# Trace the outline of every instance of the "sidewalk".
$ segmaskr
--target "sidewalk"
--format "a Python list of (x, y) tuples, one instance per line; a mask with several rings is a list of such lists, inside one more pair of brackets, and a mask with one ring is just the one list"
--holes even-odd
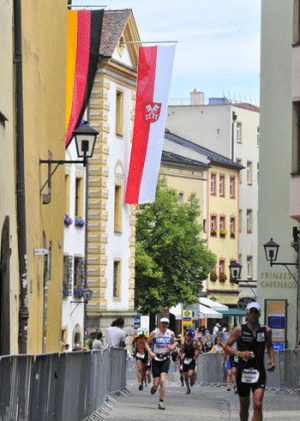
[[(145, 387), (143, 391), (138, 391), (137, 383), (131, 382), (127, 389), (131, 392), (127, 397), (123, 396), (117, 399), (117, 403), (110, 415), (106, 419), (109, 421), (152, 421), (179, 420), (183, 419), (187, 421), (191, 420), (212, 421), (216, 420), (229, 421), (239, 421), (239, 403), (238, 396), (234, 395), (233, 391), (227, 392), (225, 386), (216, 387), (195, 385), (190, 395), (185, 394), (186, 389), (175, 383), (168, 383), (165, 401), (166, 410), (162, 411), (157, 408), (159, 398), (158, 391), (154, 396), (150, 394), (150, 387)], [(300, 419), (299, 400), (299, 395), (295, 394), (291, 395), (266, 391), (264, 401), (264, 421), (295, 421)], [(250, 403), (250, 412), (249, 421), (251, 420), (252, 412)]]

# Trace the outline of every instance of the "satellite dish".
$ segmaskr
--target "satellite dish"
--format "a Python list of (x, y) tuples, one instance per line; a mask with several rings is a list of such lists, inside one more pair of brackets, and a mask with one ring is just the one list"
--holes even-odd
[(251, 297), (244, 297), (240, 298), (237, 304), (237, 307), (241, 310), (245, 310), (247, 306), (250, 302), (255, 302), (256, 300), (255, 298)]

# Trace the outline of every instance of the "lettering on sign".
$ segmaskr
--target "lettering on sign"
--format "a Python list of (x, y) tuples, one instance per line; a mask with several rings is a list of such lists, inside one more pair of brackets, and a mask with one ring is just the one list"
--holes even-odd
[(260, 286), (263, 288), (271, 288), (288, 289), (292, 289), (297, 287), (296, 282), (292, 280), (292, 276), (288, 273), (280, 272), (275, 273), (271, 272), (262, 272), (260, 278), (261, 279)]

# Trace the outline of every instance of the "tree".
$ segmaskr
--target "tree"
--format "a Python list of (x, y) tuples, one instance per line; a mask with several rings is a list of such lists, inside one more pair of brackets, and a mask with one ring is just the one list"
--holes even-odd
[(200, 211), (198, 202), (193, 195), (186, 204), (180, 205), (178, 195), (174, 189), (168, 188), (165, 178), (160, 178), (158, 182), (155, 202), (139, 206), (137, 213), (136, 238), (136, 259), (135, 268), (136, 272), (135, 281), (135, 299), (136, 307), (144, 314), (161, 312), (164, 308), (174, 306), (183, 301), (189, 304), (199, 301), (197, 294), (202, 290), (202, 281), (206, 279), (216, 262), (214, 254), (206, 249), (205, 241), (200, 238), (202, 227), (197, 221)]

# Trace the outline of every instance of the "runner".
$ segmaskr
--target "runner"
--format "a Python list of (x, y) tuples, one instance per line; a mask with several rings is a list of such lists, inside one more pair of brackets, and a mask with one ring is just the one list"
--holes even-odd
[(184, 342), (181, 346), (179, 353), (181, 358), (183, 362), (182, 374), (187, 388), (186, 394), (190, 394), (191, 392), (190, 386), (193, 386), (195, 382), (195, 377), (196, 373), (195, 370), (196, 364), (196, 360), (201, 352), (200, 348), (195, 338), (195, 334), (194, 330), (190, 328), (187, 331), (185, 335)]
[(147, 367), (148, 356), (148, 352), (146, 348), (147, 344), (147, 339), (143, 332), (143, 328), (139, 328), (138, 330), (137, 328), (137, 336), (133, 338), (132, 344), (133, 348), (133, 355), (136, 359), (137, 369), (138, 380), (139, 386), (139, 390), (143, 390), (143, 383), (146, 382), (145, 378)]
[(165, 317), (160, 320), (158, 328), (151, 332), (149, 339), (149, 346), (153, 346), (153, 353), (149, 348), (149, 353), (152, 358), (152, 363), (153, 385), (151, 389), (151, 394), (155, 394), (156, 391), (160, 383), (160, 392), (159, 390), (160, 398), (158, 408), (164, 411), (165, 407), (163, 403), (166, 389), (166, 379), (170, 364), (170, 352), (174, 349), (176, 345), (174, 332), (168, 329), (169, 322), (168, 318)]
[[(264, 366), (264, 352), (266, 347), (269, 359), (267, 363), (268, 371), (274, 371), (275, 367), (273, 346), (272, 339), (272, 332), (270, 328), (266, 326), (261, 326), (258, 321), (260, 314), (260, 308), (259, 304), (255, 302), (251, 302), (246, 306), (247, 323), (235, 327), (224, 346), (225, 352), (230, 355), (237, 355), (239, 358), (237, 369), (237, 386), (240, 399), (240, 421), (247, 421), (249, 415), (250, 389), (252, 389), (253, 395), (253, 407), (254, 411), (252, 421), (262, 421), (262, 405), (266, 380), (266, 374)], [(232, 347), (236, 341), (238, 350), (236, 350)]]

